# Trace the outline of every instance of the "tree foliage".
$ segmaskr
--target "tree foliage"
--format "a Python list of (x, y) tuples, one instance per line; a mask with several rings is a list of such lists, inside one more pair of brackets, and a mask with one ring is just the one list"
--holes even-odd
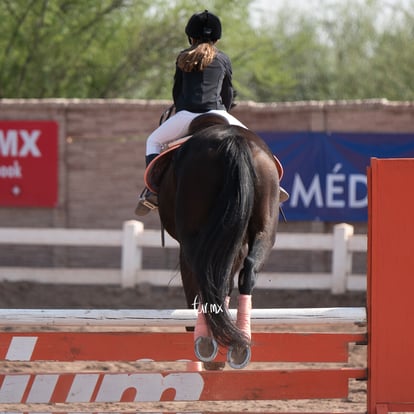
[(232, 58), (235, 85), (240, 99), (263, 101), (326, 99), (350, 99), (384, 97), (391, 99), (414, 100), (414, 81), (411, 73), (414, 62), (414, 0), (409, 0), (398, 7), (390, 7), (382, 0), (321, 1), (317, 12), (293, 9), (291, 1), (259, 21), (252, 21), (249, 14), (253, 0), (202, 1), (176, 0), (1, 0), (0, 5), (0, 18), (2, 22), (2, 34), (0, 38), (0, 98), (44, 98), (49, 97), (170, 99), (176, 54), (188, 45), (184, 30), (189, 15), (207, 8), (220, 16), (223, 24), (223, 37), (218, 46)]

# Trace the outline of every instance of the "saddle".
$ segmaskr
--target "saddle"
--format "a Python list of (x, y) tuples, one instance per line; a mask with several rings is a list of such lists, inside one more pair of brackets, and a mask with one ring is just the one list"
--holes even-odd
[[(189, 139), (192, 137), (195, 132), (217, 124), (229, 125), (227, 119), (217, 114), (210, 114), (206, 113), (199, 116), (194, 119), (189, 126), (188, 135), (183, 137), (166, 143), (162, 149), (161, 153), (154, 159), (151, 162), (147, 167), (144, 174), (144, 178), (145, 184), (150, 191), (157, 194), (159, 190), (164, 171), (165, 171), (169, 164), (170, 164), (176, 150)], [(281, 163), (275, 155), (273, 155), (280, 179), (283, 177), (283, 168)]]
[(154, 159), (150, 163), (147, 167), (144, 174), (144, 181), (147, 188), (152, 192), (158, 194), (162, 177), (164, 172), (170, 163), (176, 150), (186, 141), (192, 136), (190, 135), (170, 142), (165, 145), (165, 149)]

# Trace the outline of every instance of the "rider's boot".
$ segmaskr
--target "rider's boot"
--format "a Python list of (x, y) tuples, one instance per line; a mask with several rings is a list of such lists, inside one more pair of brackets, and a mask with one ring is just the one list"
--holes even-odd
[[(154, 209), (158, 208), (158, 198), (157, 194), (153, 193), (146, 186), (140, 196), (139, 201), (135, 210), (135, 214), (138, 216), (143, 216), (147, 214)], [(147, 168), (152, 160), (156, 158), (160, 154), (150, 154), (145, 157), (146, 166)]]

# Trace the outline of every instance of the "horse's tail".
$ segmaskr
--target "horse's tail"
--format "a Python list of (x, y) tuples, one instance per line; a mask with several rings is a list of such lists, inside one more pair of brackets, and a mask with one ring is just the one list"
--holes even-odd
[(203, 306), (201, 310), (205, 315), (207, 324), (216, 340), (223, 346), (235, 345), (244, 346), (249, 343), (249, 339), (236, 327), (224, 305), (225, 298), (228, 294), (230, 285), (235, 271), (234, 264), (240, 256), (245, 242), (248, 224), (252, 213), (254, 201), (255, 175), (251, 152), (246, 139), (242, 136), (232, 134), (222, 140), (216, 153), (224, 167), (224, 174), (222, 178), (222, 188), (213, 204), (207, 223), (194, 241), (197, 246), (192, 246), (193, 255), (192, 265), (197, 277), (201, 297), (199, 299)]

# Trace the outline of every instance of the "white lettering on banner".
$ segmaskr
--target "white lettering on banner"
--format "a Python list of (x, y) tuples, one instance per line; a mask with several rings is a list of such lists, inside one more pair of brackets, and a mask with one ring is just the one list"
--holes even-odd
[(333, 174), (327, 174), (326, 181), (326, 206), (330, 208), (345, 208), (345, 201), (336, 198), (336, 195), (344, 195), (344, 187), (341, 183), (345, 182), (346, 178), (345, 174), (337, 174), (341, 168), (341, 164), (336, 164), (333, 170)]
[[(64, 402), (74, 402), (81, 403), (92, 402), (92, 396), (98, 386), (95, 402), (120, 402), (124, 393), (128, 390), (135, 389), (134, 402), (155, 401), (160, 401), (164, 392), (171, 389), (175, 390), (174, 400), (189, 401), (198, 401), (204, 388), (204, 381), (200, 373), (172, 373), (165, 376), (158, 373), (143, 373), (139, 374), (103, 374), (102, 383), (98, 385), (100, 374), (75, 374), (71, 387)], [(56, 390), (61, 374), (35, 374), (30, 386), (30, 375), (24, 374), (5, 375), (0, 390), (0, 403), (50, 403), (53, 395)], [(27, 393), (27, 401), (22, 400)]]
[[(312, 179), (308, 188), (306, 188), (299, 174), (295, 173), (292, 189), (289, 207), (297, 207), (301, 200), (305, 208), (309, 207), (313, 199), (317, 208), (321, 208), (325, 207), (330, 208), (364, 208), (368, 206), (367, 191), (367, 179), (365, 175), (361, 174), (349, 174), (351, 175), (340, 174), (341, 164), (336, 164), (332, 173), (327, 175), (325, 180), (326, 184), (326, 193), (324, 198), (321, 183), (321, 177), (317, 173)], [(357, 187), (362, 184), (365, 189), (365, 197), (357, 199)], [(348, 185), (348, 200), (345, 199), (345, 189)]]
[(13, 164), (9, 165), (0, 165), (0, 178), (22, 178), (23, 176), (22, 172), (22, 168), (20, 164), (17, 160), (14, 160)]
[(322, 191), (319, 179), (319, 175), (315, 175), (307, 192), (300, 176), (297, 172), (294, 177), (294, 180), (292, 188), (292, 192), (290, 200), (290, 207), (298, 207), (299, 198), (301, 198), (305, 207), (308, 207), (313, 199), (315, 199), (315, 203), (317, 207), (322, 208), (323, 206), (323, 200)]
[(357, 197), (357, 188), (358, 184), (360, 184), (367, 188), (367, 176), (363, 174), (351, 174), (349, 178), (349, 208), (362, 208), (367, 207), (368, 203), (368, 198), (367, 191), (365, 197), (358, 200)]
[(41, 153), (37, 145), (38, 138), (40, 137), (41, 131), (39, 130), (13, 130), (11, 129), (6, 132), (0, 129), (0, 156), (9, 157), (26, 157), (30, 155), (34, 157), (41, 157)]

